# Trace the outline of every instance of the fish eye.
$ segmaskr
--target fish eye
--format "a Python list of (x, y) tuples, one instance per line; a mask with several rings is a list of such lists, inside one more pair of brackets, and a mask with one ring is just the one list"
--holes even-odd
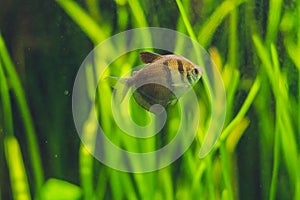
[(196, 68), (194, 68), (193, 71), (194, 74), (197, 75), (199, 74), (199, 70)]

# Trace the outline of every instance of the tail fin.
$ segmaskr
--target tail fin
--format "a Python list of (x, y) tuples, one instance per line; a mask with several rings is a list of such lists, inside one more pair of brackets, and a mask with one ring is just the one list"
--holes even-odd
[(121, 103), (124, 99), (129, 89), (129, 86), (127, 82), (128, 79), (126, 78), (122, 78), (111, 76), (107, 76), (105, 79), (109, 84), (112, 87), (116, 90), (114, 94), (114, 98), (115, 98), (117, 103)]

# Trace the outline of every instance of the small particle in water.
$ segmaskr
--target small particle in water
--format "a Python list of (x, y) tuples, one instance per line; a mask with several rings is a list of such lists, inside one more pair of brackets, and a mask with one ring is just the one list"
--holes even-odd
[(65, 90), (64, 93), (64, 95), (67, 95), (65, 96), (69, 95), (69, 91), (67, 90)]
[(55, 154), (54, 157), (57, 158), (58, 158), (58, 154)]

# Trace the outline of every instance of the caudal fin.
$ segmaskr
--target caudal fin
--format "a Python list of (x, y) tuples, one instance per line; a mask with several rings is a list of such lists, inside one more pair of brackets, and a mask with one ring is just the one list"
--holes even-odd
[(128, 91), (129, 87), (127, 81), (129, 79), (125, 78), (121, 78), (112, 76), (108, 76), (104, 79), (109, 83), (110, 86), (114, 88), (114, 99), (115, 99), (117, 103), (121, 103), (124, 99)]

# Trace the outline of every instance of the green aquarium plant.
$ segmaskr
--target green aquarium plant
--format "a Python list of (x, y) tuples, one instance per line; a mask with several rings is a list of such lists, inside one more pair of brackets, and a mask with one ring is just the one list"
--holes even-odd
[[(69, 106), (55, 108), (64, 99), (60, 98), (51, 98), (46, 87), (43, 93), (30, 90), (30, 82), (25, 72), (19, 69), (14, 56), (14, 47), (5, 36), (0, 35), (0, 158), (4, 162), (0, 164), (0, 199), (171, 199), (300, 199), (300, 174), (298, 169), (300, 165), (299, 147), (300, 143), (300, 17), (300, 1), (287, 2), (280, 0), (225, 0), (211, 1), (169, 0), (161, 1), (139, 0), (88, 0), (84, 1), (66, 0), (57, 0), (48, 4), (53, 6), (53, 22), (49, 22), (49, 32), (54, 37), (43, 37), (52, 40), (43, 43), (43, 53), (54, 44), (58, 45), (59, 54), (73, 53), (75, 48), (81, 56), (59, 61), (51, 70), (58, 71), (57, 76), (45, 74), (32, 80), (59, 79), (63, 65), (68, 65), (65, 76), (72, 76), (68, 84), (73, 85), (75, 71), (79, 68), (72, 63), (86, 57), (85, 45), (93, 49), (110, 38), (124, 31), (137, 28), (154, 27), (168, 28), (186, 35), (206, 50), (221, 76), (226, 94), (226, 105), (211, 105), (210, 86), (208, 78), (204, 75), (193, 87), (200, 110), (200, 118), (195, 138), (190, 146), (178, 160), (161, 169), (145, 173), (131, 173), (119, 171), (103, 164), (93, 156), (100, 142), (96, 127), (100, 124), (109, 140), (116, 146), (134, 153), (155, 151), (172, 141), (181, 121), (179, 105), (175, 103), (167, 112), (167, 122), (158, 135), (148, 138), (136, 138), (128, 135), (118, 126), (113, 113), (108, 107), (114, 94), (113, 89), (105, 80), (95, 84), (100, 73), (107, 77), (121, 77), (142, 63), (139, 56), (140, 51), (154, 52), (161, 54), (171, 53), (151, 47), (155, 39), (148, 32), (144, 36), (142, 42), (150, 47), (128, 52), (110, 63), (106, 60), (96, 59), (86, 63), (84, 90), (88, 95), (87, 100), (92, 106), (87, 110), (80, 137), (77, 133), (73, 123), (65, 119), (71, 118), (71, 92), (62, 86), (54, 89), (56, 95), (62, 87)], [(226, 107), (225, 122), (220, 136), (210, 152), (204, 157), (198, 157), (211, 119), (212, 106), (221, 109)], [(129, 102), (129, 108), (120, 108), (120, 114), (129, 113), (133, 122), (141, 126), (145, 126), (153, 121), (153, 115), (143, 108), (133, 98), (126, 96), (125, 100)], [(41, 97), (37, 95), (44, 95), (50, 99), (41, 111), (36, 104), (28, 100)], [(55, 40), (66, 35), (76, 38), (64, 46)], [(108, 59), (115, 54), (115, 44), (110, 43), (106, 50)], [(175, 52), (183, 52), (184, 44), (179, 38), (174, 45)], [(50, 122), (48, 113), (50, 109), (60, 112), (57, 119)], [(125, 159), (121, 155), (104, 152), (105, 156), (118, 160)], [(154, 132), (160, 122), (155, 121), (149, 128), (150, 132)], [(46, 66), (50, 63), (41, 56), (34, 57)], [(139, 167), (137, 160), (125, 160), (130, 165)], [(55, 123), (66, 124), (62, 130), (55, 129)], [(59, 159), (57, 148), (68, 155)], [(102, 66), (109, 65), (108, 69), (103, 71), (93, 65)], [(152, 165), (156, 160), (146, 160), (144, 164)], [(50, 142), (46, 138), (49, 133), (54, 134)], [(72, 132), (71, 138), (66, 138), (67, 132)], [(66, 146), (56, 147), (66, 140)], [(51, 28), (62, 32), (58, 32), (51, 32)], [(38, 123), (46, 118), (48, 122)], [(57, 22), (57, 26), (50, 25)]]

